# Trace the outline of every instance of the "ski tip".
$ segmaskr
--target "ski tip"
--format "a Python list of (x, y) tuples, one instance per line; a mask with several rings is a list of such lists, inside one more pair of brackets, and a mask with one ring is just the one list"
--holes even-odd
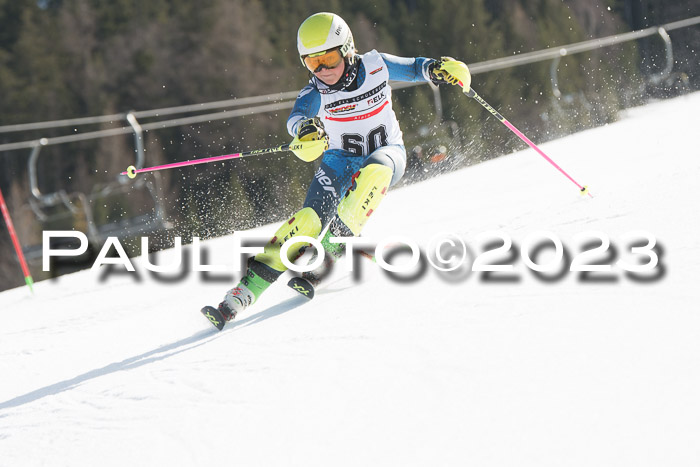
[(300, 277), (294, 277), (290, 279), (287, 285), (301, 295), (311, 300), (314, 296), (315, 291), (313, 285), (306, 280)]

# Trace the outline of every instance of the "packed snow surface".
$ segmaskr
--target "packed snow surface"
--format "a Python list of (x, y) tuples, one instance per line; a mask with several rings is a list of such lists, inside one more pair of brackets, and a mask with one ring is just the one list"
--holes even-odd
[[(586, 196), (531, 149), (391, 192), (369, 223), (365, 235), (378, 241), (404, 236), (429, 253), (431, 240), (438, 232), (463, 239), (469, 250), (464, 267), (442, 274), (429, 264), (422, 275), (399, 281), (365, 258), (358, 258), (359, 282), (338, 267), (311, 303), (285, 286), (287, 274), (252, 307), (218, 333), (198, 311), (205, 304), (216, 305), (234, 282), (233, 273), (188, 273), (184, 279), (164, 280), (174, 274), (151, 275), (143, 267), (143, 257), (133, 261), (139, 275), (88, 270), (37, 284), (32, 297), (24, 287), (0, 293), (0, 466), (253, 465), (336, 466), (340, 465), (611, 466), (700, 466), (700, 220), (698, 212), (698, 115), (700, 92), (628, 111), (620, 122), (543, 144), (542, 149), (595, 196)], [(543, 231), (560, 240), (566, 252), (562, 265), (609, 238), (611, 247), (584, 259), (587, 264), (611, 264), (610, 271), (582, 275), (565, 267), (538, 279), (521, 255), (524, 249), (540, 264), (556, 260), (553, 247), (543, 248), (538, 256), (528, 237), (543, 239)], [(513, 239), (511, 251), (483, 258), (487, 263), (514, 264), (514, 271), (489, 274), (469, 271), (475, 255), (503, 244), (501, 237)], [(232, 236), (204, 242), (209, 261), (230, 268), (234, 261)], [(660, 260), (649, 272), (630, 275), (618, 264), (647, 264), (655, 254)], [(657, 242), (650, 254), (631, 252), (634, 246), (643, 248), (650, 234)], [(151, 259), (165, 265), (177, 257), (172, 249)], [(271, 224), (253, 232), (269, 238), (277, 227)], [(407, 266), (410, 254), (394, 256), (393, 263)], [(493, 119), (494, 131), (509, 131)], [(443, 256), (457, 258), (445, 248)]]

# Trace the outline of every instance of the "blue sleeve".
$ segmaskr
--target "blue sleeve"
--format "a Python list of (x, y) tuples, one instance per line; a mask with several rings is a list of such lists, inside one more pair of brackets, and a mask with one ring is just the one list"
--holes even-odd
[(400, 57), (389, 54), (381, 53), (380, 55), (386, 63), (389, 74), (389, 79), (397, 81), (420, 82), (429, 81), (428, 65), (436, 60), (422, 57), (412, 58)]
[(320, 110), (321, 102), (321, 98), (317, 88), (310, 83), (302, 89), (297, 97), (293, 108), (287, 121), (287, 128), (290, 135), (294, 137), (297, 133), (297, 124), (302, 120), (316, 116)]

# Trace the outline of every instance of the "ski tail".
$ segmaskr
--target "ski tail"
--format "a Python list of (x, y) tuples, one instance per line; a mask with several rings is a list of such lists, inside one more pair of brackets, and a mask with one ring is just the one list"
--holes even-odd
[(224, 317), (218, 309), (210, 306), (204, 306), (200, 311), (210, 322), (213, 325), (220, 331), (222, 330), (226, 323), (226, 319)]
[(310, 300), (314, 297), (315, 293), (315, 289), (313, 285), (307, 280), (302, 277), (294, 277), (290, 279), (287, 285), (302, 296)]

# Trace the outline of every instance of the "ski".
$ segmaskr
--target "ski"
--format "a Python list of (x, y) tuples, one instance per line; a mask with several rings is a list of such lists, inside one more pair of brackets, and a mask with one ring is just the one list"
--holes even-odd
[(295, 291), (309, 300), (313, 299), (315, 293), (315, 289), (313, 285), (307, 280), (302, 277), (294, 277), (289, 280), (287, 285)]
[[(325, 271), (321, 274), (315, 274), (315, 271), (309, 274), (315, 277), (311, 279), (304, 276), (310, 273), (305, 273), (300, 277), (294, 277), (289, 280), (287, 284), (288, 286), (301, 295), (310, 300), (314, 297), (316, 288), (322, 285), (322, 282), (325, 276)], [(376, 259), (373, 254), (363, 250), (357, 250), (358, 254), (376, 263)], [(321, 266), (327, 268), (332, 266), (332, 264), (326, 264), (325, 266)]]
[(220, 331), (222, 330), (226, 323), (226, 320), (218, 309), (210, 306), (204, 306), (200, 311), (210, 322), (213, 325)]

